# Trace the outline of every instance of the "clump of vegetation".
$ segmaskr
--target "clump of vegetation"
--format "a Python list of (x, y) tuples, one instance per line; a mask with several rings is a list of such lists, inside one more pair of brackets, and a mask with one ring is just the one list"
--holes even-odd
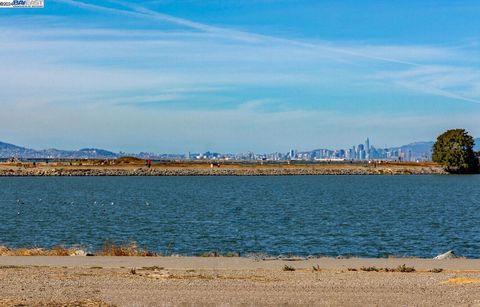
[(313, 271), (317, 271), (318, 272), (322, 270), (320, 269), (319, 265), (314, 266), (312, 267)]
[(443, 269), (441, 268), (434, 268), (432, 269), (428, 272), (435, 273), (439, 273), (443, 272)]
[(118, 165), (119, 164), (143, 164), (145, 160), (139, 158), (133, 157), (121, 157), (114, 160), (114, 164)]
[(465, 174), (472, 173), (479, 173), (479, 162), (473, 150), (474, 145), (475, 143), (473, 137), (468, 134), (464, 129), (452, 129), (454, 130), (449, 130), (439, 136), (433, 147), (432, 160), (444, 166), (446, 170), (451, 173)]
[(103, 249), (96, 253), (97, 256), (133, 256), (150, 257), (158, 255), (153, 252), (138, 248), (135, 242), (124, 245), (118, 245), (111, 241), (106, 241), (104, 244)]
[[(377, 268), (373, 266), (369, 267), (364, 267), (360, 268), (361, 271), (370, 272), (398, 272), (405, 273), (414, 272), (416, 271), (414, 267), (409, 267), (404, 264), (394, 268)], [(350, 269), (350, 268), (347, 270), (352, 271), (356, 271), (356, 269)]]
[(151, 266), (149, 267), (142, 267), (143, 271), (144, 270), (159, 271), (164, 269), (164, 267), (156, 266)]
[(287, 265), (286, 264), (283, 268), (283, 271), (295, 271), (296, 269), (294, 267)]
[(51, 249), (45, 249), (36, 247), (30, 248), (25, 248), (11, 249), (4, 246), (0, 246), (0, 256), (69, 256), (75, 253), (78, 250), (75, 248), (66, 248), (62, 246), (56, 246)]
[(2, 269), (19, 269), (23, 268), (22, 266), (10, 265), (1, 265), (0, 267), (0, 271)]
[(347, 271), (355, 272), (358, 271), (356, 268), (348, 268)]
[[(82, 249), (75, 247), (68, 248), (61, 246), (56, 246), (50, 249), (34, 247), (30, 248), (22, 248), (12, 249), (5, 246), (0, 246), (0, 256), (93, 256), (93, 254), (87, 253)], [(157, 256), (157, 254), (153, 252), (139, 248), (135, 243), (131, 243), (124, 245), (118, 245), (110, 241), (107, 241), (101, 250), (95, 253), (96, 256), (139, 256), (146, 257)]]
[(402, 265), (401, 265), (396, 268), (385, 268), (381, 269), (382, 271), (389, 272), (398, 272), (405, 273), (414, 272), (416, 271), (414, 267), (409, 267), (404, 264)]
[(414, 272), (416, 271), (414, 267), (409, 267), (404, 264), (399, 266), (393, 271), (398, 272), (407, 273)]
[(361, 267), (360, 269), (361, 271), (370, 272), (378, 272), (381, 270), (375, 267), (376, 266), (372, 266), (370, 267)]

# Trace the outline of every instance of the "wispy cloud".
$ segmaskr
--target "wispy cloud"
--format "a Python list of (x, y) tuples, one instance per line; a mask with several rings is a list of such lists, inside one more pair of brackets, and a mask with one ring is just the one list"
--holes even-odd
[[(54, 0), (54, 1), (75, 6), (84, 9), (150, 19), (174, 24), (228, 39), (251, 43), (272, 43), (295, 47), (329, 56), (337, 61), (348, 63), (348, 59), (341, 57), (350, 57), (405, 66), (407, 71), (413, 69), (427, 70), (431, 68), (431, 64), (424, 64), (416, 61), (431, 61), (453, 56), (454, 50), (446, 48), (437, 48), (429, 46), (355, 46), (345, 47), (326, 42), (319, 42), (313, 43), (259, 34), (222, 27), (217, 27), (162, 13), (152, 10), (140, 5), (114, 0), (108, 1), (125, 7), (125, 9), (112, 8), (104, 6), (91, 4), (75, 0)], [(431, 82), (427, 85), (419, 86), (411, 86), (409, 82), (396, 82), (397, 85), (407, 84), (406, 88), (422, 91), (426, 93), (469, 102), (480, 103), (476, 97), (469, 97), (467, 93), (459, 93)], [(473, 87), (471, 83), (466, 86)]]
[[(480, 100), (480, 72), (477, 46), (438, 46), (426, 44), (374, 44), (367, 41), (340, 42), (292, 39), (208, 25), (154, 11), (140, 5), (114, 1), (102, 5), (73, 0), (51, 0), (78, 9), (97, 12), (94, 19), (78, 21), (70, 25), (57, 16), (30, 19), (28, 27), (24, 17), (2, 17), (1, 26), (16, 18), (26, 25), (0, 32), (0, 49), (9, 51), (0, 53), (0, 81), (2, 85), (0, 127), (4, 134), (19, 137), (36, 147), (52, 146), (72, 148), (97, 145), (117, 150), (178, 151), (211, 149), (239, 151), (244, 150), (286, 150), (288, 146), (309, 149), (321, 144), (332, 147), (346, 145), (351, 139), (361, 139), (368, 134), (381, 144), (396, 145), (416, 139), (429, 139), (443, 128), (458, 125), (480, 132), (477, 106)], [(142, 27), (126, 27), (114, 23), (125, 19), (132, 24), (140, 20)], [(112, 24), (98, 23), (97, 15), (111, 17)], [(392, 110), (405, 96), (405, 108)], [(150, 23), (171, 25), (167, 27), (143, 27)], [(459, 106), (460, 111), (439, 104)], [(31, 118), (28, 125), (23, 125), (26, 117)]]
[(133, 9), (129, 10), (116, 9), (98, 5), (88, 4), (80, 1), (72, 0), (53, 0), (55, 1), (75, 6), (80, 8), (132, 16), (153, 19), (158, 21), (167, 22), (197, 30), (206, 32), (236, 40), (251, 42), (268, 41), (286, 44), (320, 51), (324, 51), (374, 60), (414, 66), (420, 65), (412, 62), (391, 58), (384, 56), (379, 56), (360, 52), (355, 50), (330, 46), (327, 44), (317, 44), (304, 42), (272, 36), (259, 34), (220, 27), (211, 26), (206, 24), (196, 22), (186, 19), (165, 14), (149, 9), (137, 4), (128, 3), (120, 1), (109, 1)]
[[(78, 8), (108, 13), (118, 14), (126, 16), (146, 18), (154, 19), (158, 21), (173, 23), (177, 25), (183, 26), (194, 29), (202, 31), (211, 32), (217, 32), (220, 28), (213, 27), (181, 18), (179, 18), (165, 14), (158, 13), (152, 14), (146, 9), (140, 6), (131, 6), (137, 9), (134, 11), (103, 6), (79, 1), (71, 0), (52, 0), (55, 2), (66, 4), (74, 6)], [(120, 2), (116, 2), (124, 6), (128, 6), (128, 4)]]
[(399, 71), (390, 71), (377, 73), (374, 78), (385, 81), (386, 80), (401, 87), (408, 88), (414, 91), (422, 92), (473, 103), (480, 104), (480, 71), (469, 68), (448, 66), (444, 65), (432, 65), (430, 66), (418, 67), (411, 69)]

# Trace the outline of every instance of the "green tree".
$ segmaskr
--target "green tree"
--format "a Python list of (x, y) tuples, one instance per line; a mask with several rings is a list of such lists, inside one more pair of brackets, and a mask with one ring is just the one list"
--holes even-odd
[(433, 152), (432, 157), (433, 161), (443, 165), (448, 172), (455, 173), (477, 173), (479, 170), (479, 162), (473, 150), (474, 144), (474, 139), (463, 129), (453, 129), (447, 131), (439, 136), (433, 147)]

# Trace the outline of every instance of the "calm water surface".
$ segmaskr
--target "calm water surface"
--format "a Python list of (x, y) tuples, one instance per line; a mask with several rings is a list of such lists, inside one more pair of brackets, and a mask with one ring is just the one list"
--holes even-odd
[(106, 239), (121, 243), (136, 241), (140, 246), (156, 251), (193, 255), (208, 251), (252, 253), (257, 252), (275, 255), (350, 255), (366, 257), (379, 257), (388, 255), (430, 257), (450, 249), (465, 257), (480, 258), (480, 175), (468, 176), (358, 176), (270, 177), (64, 177), (0, 178), (0, 244), (16, 247), (67, 245), (81, 244), (92, 250), (100, 248)]

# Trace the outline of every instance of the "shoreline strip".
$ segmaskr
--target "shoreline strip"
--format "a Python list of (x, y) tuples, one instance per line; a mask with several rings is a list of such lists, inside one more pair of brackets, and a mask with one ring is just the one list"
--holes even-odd
[(143, 257), (99, 256), (88, 257), (84, 256), (0, 256), (0, 266), (36, 266), (59, 267), (94, 267), (111, 268), (132, 267), (152, 267), (157, 266), (172, 269), (209, 269), (232, 270), (254, 270), (258, 269), (273, 270), (281, 270), (287, 265), (299, 269), (310, 269), (314, 266), (327, 270), (346, 270), (350, 268), (359, 269), (363, 267), (391, 268), (403, 265), (413, 267), (417, 270), (431, 270), (437, 268), (447, 270), (470, 271), (480, 271), (480, 259), (467, 259), (461, 258), (440, 260), (416, 258), (350, 258), (346, 259), (324, 258), (316, 258), (301, 260), (278, 259), (274, 260), (258, 260), (240, 257)]

